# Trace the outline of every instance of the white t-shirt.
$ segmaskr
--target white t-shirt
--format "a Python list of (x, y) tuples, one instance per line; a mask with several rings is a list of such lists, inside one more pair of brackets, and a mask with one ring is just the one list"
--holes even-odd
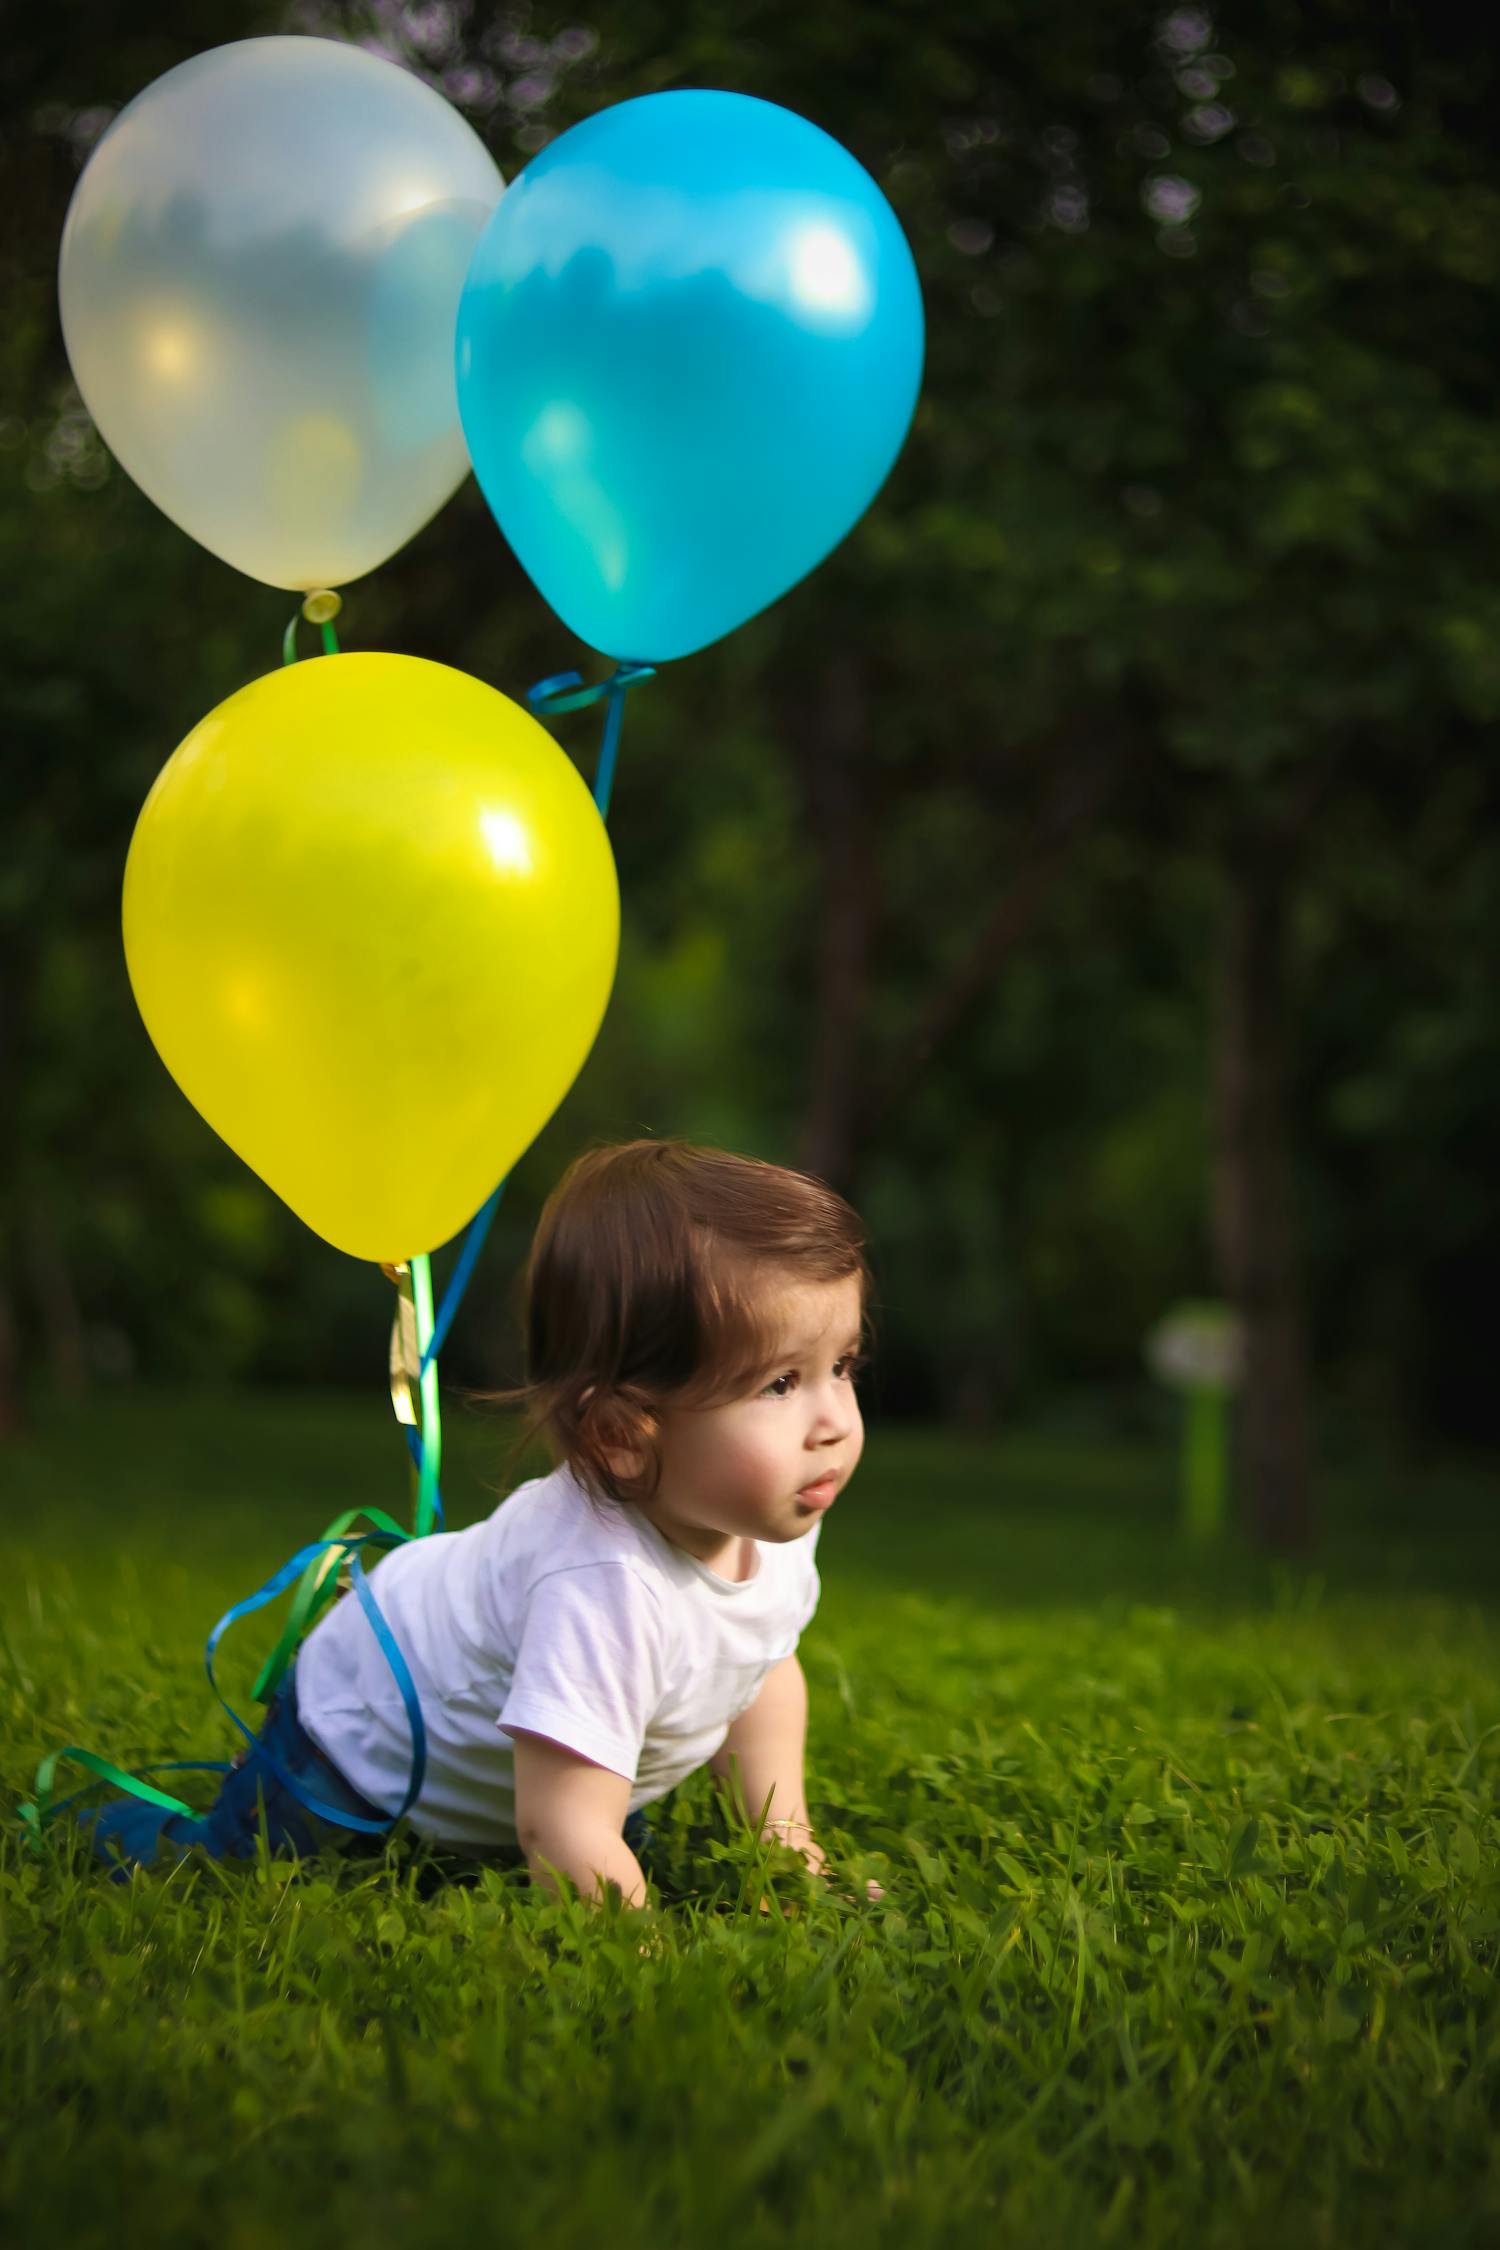
[[(747, 1542), (757, 1566), (748, 1580), (732, 1582), (669, 1542), (638, 1507), (593, 1504), (565, 1466), (516, 1489), (488, 1518), (458, 1533), (428, 1534), (385, 1555), (369, 1573), (369, 1585), (411, 1671), (426, 1726), (428, 1759), (423, 1787), (408, 1816), (418, 1833), (439, 1843), (483, 1849), (516, 1844), (512, 1728), (542, 1734), (631, 1780), (630, 1811), (661, 1797), (711, 1757), (772, 1668), (793, 1652), (818, 1603), (820, 1584), (814, 1555), (822, 1519), (795, 1542)], [(400, 1691), (359, 1603), (346, 1595), (321, 1619), (297, 1653), (295, 1675), (300, 1720), (315, 1743), (368, 1800), (393, 1813), (410, 1779), (410, 1729)]]

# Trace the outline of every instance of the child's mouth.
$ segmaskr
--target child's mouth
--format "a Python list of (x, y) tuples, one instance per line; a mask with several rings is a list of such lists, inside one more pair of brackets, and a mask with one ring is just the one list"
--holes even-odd
[(830, 1475), (799, 1491), (797, 1498), (799, 1507), (816, 1512), (822, 1512), (832, 1504), (838, 1489), (838, 1480), (836, 1476)]

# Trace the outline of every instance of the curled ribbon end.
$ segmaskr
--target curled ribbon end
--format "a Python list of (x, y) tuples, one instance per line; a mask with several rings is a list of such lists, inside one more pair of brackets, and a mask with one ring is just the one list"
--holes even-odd
[(631, 660), (621, 661), (608, 679), (585, 687), (579, 673), (571, 671), (549, 676), (536, 683), (526, 691), (526, 702), (534, 713), (564, 713), (585, 708), (607, 697), (624, 691), (654, 676), (656, 668), (649, 664)]

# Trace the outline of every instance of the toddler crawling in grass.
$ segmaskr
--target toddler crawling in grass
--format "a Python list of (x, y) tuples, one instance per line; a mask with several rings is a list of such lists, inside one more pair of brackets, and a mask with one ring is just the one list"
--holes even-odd
[[(426, 1773), (407, 1817), (419, 1835), (463, 1854), (523, 1855), (534, 1881), (553, 1891), (560, 1871), (589, 1899), (614, 1883), (630, 1905), (645, 1905), (643, 1810), (705, 1763), (750, 1821), (824, 1868), (803, 1795), (807, 1689), (795, 1649), (819, 1599), (816, 1547), (823, 1518), (858, 1466), (864, 1433), (855, 1387), (870, 1282), (859, 1219), (821, 1182), (788, 1169), (675, 1141), (640, 1140), (587, 1152), (564, 1176), (542, 1212), (526, 1275), (527, 1384), (505, 1400), (525, 1407), (524, 1442), (540, 1435), (556, 1465), (467, 1530), (416, 1539), (383, 1557), (368, 1582), (416, 1688), (426, 1740)], [(121, 1802), (93, 1816), (97, 1851), (143, 1860), (198, 1844), (223, 1857), (253, 1848), (262, 1800), (271, 1848), (307, 1851), (385, 1829), (406, 1794), (412, 1770), (410, 1715), (361, 1605), (344, 1598), (314, 1628), (287, 1673), (256, 1744), (202, 1820)], [(272, 1768), (291, 1774), (334, 1821), (310, 1814)]]

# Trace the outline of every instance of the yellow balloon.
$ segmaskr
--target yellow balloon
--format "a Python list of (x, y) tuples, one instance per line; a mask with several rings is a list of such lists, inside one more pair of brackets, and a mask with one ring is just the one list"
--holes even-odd
[(146, 800), (131, 843), (124, 882), (124, 943), (131, 984), (147, 1028), (170, 1073), (214, 1129), (318, 1234), (358, 1258), (391, 1263), (434, 1248), (462, 1228), (552, 1115), (584, 1063), (604, 1015), (617, 962), (620, 898), (610, 841), (586, 784), (543, 727), (518, 705), (465, 673), (414, 657), (356, 653), (306, 660), (251, 683), (206, 716), (168, 760)]

